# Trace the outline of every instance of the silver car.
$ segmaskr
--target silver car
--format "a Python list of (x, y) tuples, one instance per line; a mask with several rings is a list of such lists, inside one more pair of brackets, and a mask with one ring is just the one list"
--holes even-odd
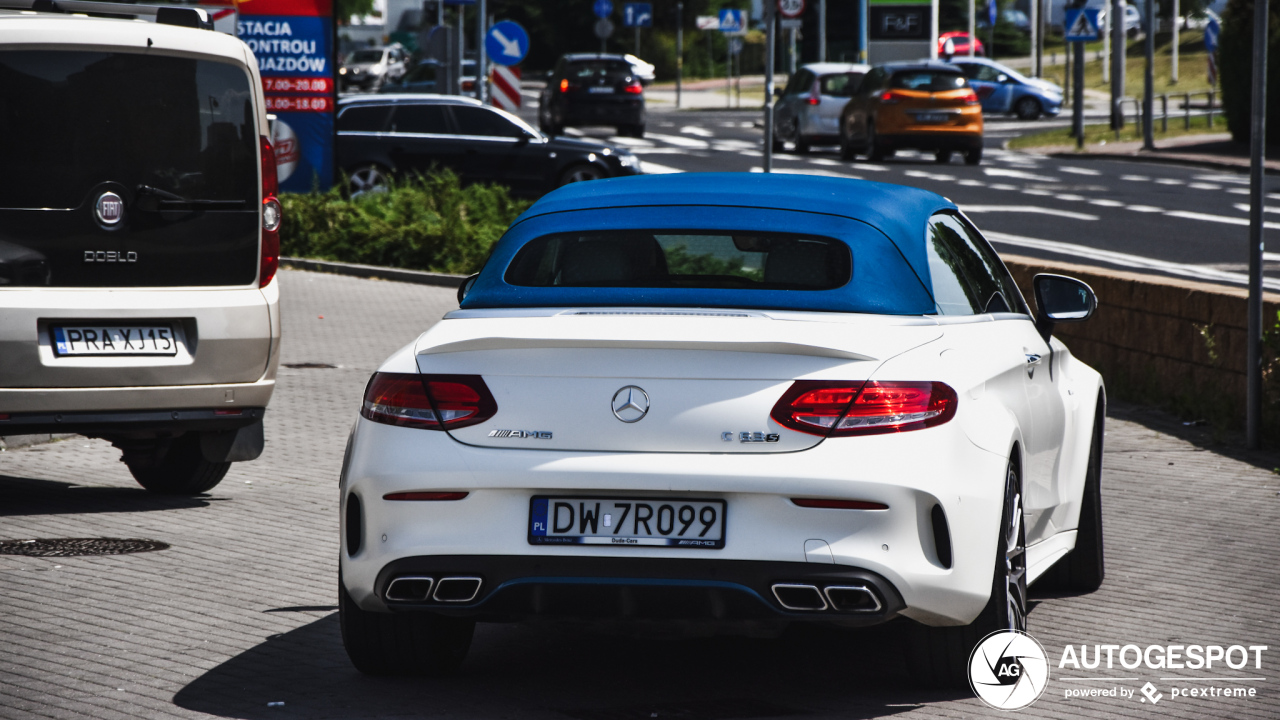
[(5, 78), (5, 113), (0, 122), (0, 153), (6, 170), (0, 174), (0, 435), (75, 433), (111, 441), (138, 483), (155, 493), (191, 495), (207, 491), (223, 478), (232, 462), (256, 459), (264, 448), (263, 414), (274, 389), (280, 342), (279, 285), (274, 279), (279, 257), (280, 206), (261, 77), (249, 48), (236, 37), (210, 30), (40, 11), (21, 15), (0, 11), (0, 77)]
[(773, 148), (776, 153), (784, 150), (784, 142), (791, 142), (798, 153), (808, 152), (811, 145), (833, 145), (839, 143), (839, 121), (843, 108), (858, 88), (863, 75), (870, 70), (870, 65), (842, 63), (814, 63), (800, 67), (781, 92), (774, 109), (774, 125)]

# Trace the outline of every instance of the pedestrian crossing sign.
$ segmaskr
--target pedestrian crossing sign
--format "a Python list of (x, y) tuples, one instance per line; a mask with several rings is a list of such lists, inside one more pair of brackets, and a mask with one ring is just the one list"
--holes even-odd
[(1092, 8), (1066, 8), (1065, 13), (1065, 25), (1067, 29), (1064, 40), (1068, 42), (1077, 42), (1098, 40), (1100, 36), (1099, 29), (1099, 10)]

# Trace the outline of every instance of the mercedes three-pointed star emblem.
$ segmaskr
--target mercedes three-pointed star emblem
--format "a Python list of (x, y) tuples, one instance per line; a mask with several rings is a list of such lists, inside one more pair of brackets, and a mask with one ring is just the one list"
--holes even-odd
[(634, 423), (644, 418), (649, 410), (650, 400), (648, 395), (641, 387), (631, 385), (623, 387), (616, 392), (612, 400), (612, 412), (621, 421), (625, 423)]

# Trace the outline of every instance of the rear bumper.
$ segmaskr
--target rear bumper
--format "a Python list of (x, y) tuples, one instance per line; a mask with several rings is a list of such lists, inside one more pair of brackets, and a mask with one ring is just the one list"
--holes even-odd
[[(251, 383), (196, 385), (81, 388), (0, 388), (0, 413), (7, 413), (14, 417), (21, 415), (46, 416), (82, 412), (109, 413), (128, 413), (154, 411), (170, 412), (206, 408), (261, 408), (267, 405), (274, 390), (275, 380), (271, 378)], [(0, 420), (0, 434), (16, 434), (20, 431), (10, 429)], [(26, 432), (50, 432), (49, 428)], [(76, 432), (55, 429), (54, 432)]]
[(982, 134), (951, 132), (928, 132), (926, 133), (910, 133), (878, 134), (876, 139), (885, 149), (915, 149), (925, 151), (970, 151), (983, 147), (983, 138)]
[[(900, 595), (890, 582), (878, 574), (857, 568), (827, 564), (696, 559), (621, 558), (545, 556), (454, 556), (406, 557), (387, 564), (378, 575), (374, 592), (384, 608), (394, 611), (424, 611), (489, 620), (504, 620), (534, 617), (724, 620), (728, 621), (772, 619), (831, 622), (852, 626), (865, 626), (891, 620), (905, 606)], [(435, 583), (448, 578), (476, 578), (481, 581), (474, 599), (451, 603), (429, 596), (422, 600), (396, 600), (385, 597), (392, 579), (403, 577), (431, 577)], [(820, 594), (811, 595), (825, 606), (804, 610), (784, 606), (772, 589), (775, 584), (817, 588)], [(834, 588), (839, 607), (826, 599), (826, 588)], [(865, 600), (856, 604), (845, 603), (845, 597)], [(862, 589), (860, 594), (840, 588)]]
[(563, 109), (563, 124), (571, 126), (576, 125), (637, 125), (645, 123), (646, 115), (643, 101), (634, 101), (625, 103), (574, 104)]
[(61, 413), (48, 411), (10, 414), (7, 418), (0, 417), (0, 435), (11, 435), (45, 433), (74, 433), (92, 436), (194, 432), (219, 432), (235, 430), (263, 420), (265, 407), (245, 407), (231, 411), (210, 408), (202, 409), (128, 411), (72, 412)]

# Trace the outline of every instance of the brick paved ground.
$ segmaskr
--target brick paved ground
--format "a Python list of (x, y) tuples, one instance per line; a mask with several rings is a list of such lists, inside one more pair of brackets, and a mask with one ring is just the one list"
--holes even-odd
[[(955, 717), (997, 715), (972, 698), (918, 691), (905, 674), (892, 627), (859, 634), (817, 633), (779, 639), (697, 638), (650, 632), (632, 638), (576, 626), (482, 626), (461, 676), (445, 680), (379, 680), (362, 677), (349, 666), (340, 645), (336, 612), (336, 481), (344, 441), (367, 376), (383, 358), (454, 305), (451, 290), (288, 271), (282, 273), (285, 320), (284, 363), (333, 363), (334, 369), (284, 370), (268, 416), (267, 451), (261, 460), (237, 466), (209, 497), (164, 499), (140, 491), (107, 443), (79, 438), (0, 453), (0, 539), (43, 537), (142, 537), (168, 542), (172, 549), (136, 555), (47, 559), (0, 556), (0, 717), (171, 717), (293, 718), (434, 717), (565, 719), (816, 717)], [(1061, 680), (1023, 715), (1035, 717), (1280, 717), (1280, 624), (1277, 615), (1280, 478), (1254, 464), (1230, 459), (1136, 423), (1112, 419), (1108, 434), (1104, 488), (1109, 573), (1105, 587), (1094, 595), (1065, 598), (1038, 596), (1031, 629), (1056, 660), (1065, 643), (1269, 645), (1255, 700), (1172, 700), (1162, 675), (1206, 676), (1192, 671), (1133, 671), (1121, 674), (1155, 680), (1166, 695), (1157, 707), (1131, 699), (1064, 700)]]

